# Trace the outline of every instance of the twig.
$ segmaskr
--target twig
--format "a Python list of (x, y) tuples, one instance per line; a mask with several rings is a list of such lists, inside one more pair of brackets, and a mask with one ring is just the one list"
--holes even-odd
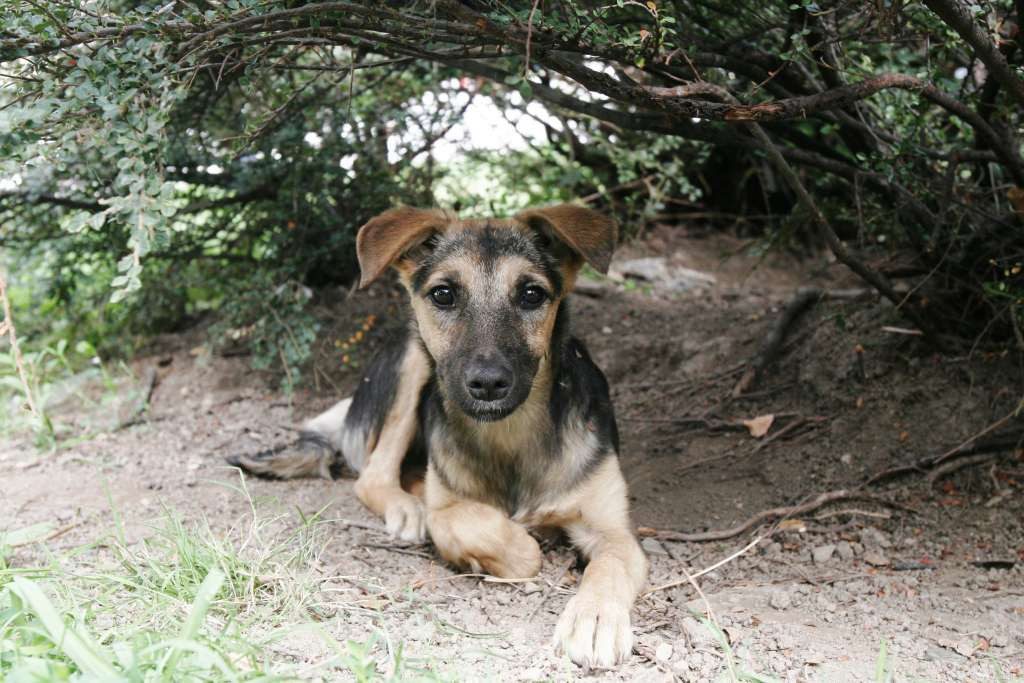
[(10, 304), (6, 293), (7, 284), (2, 274), (0, 274), (0, 303), (3, 307), (4, 318), (0, 323), (0, 335), (7, 333), (20, 382), (30, 411), (36, 419), (42, 420), (41, 414), (37, 408), (28, 379), (18, 342)]
[[(883, 275), (854, 256), (840, 239), (796, 172), (788, 162), (762, 127), (755, 122), (746, 125), (778, 171), (782, 174), (816, 224), (820, 234), (837, 260), (848, 268), (897, 306), (902, 304), (901, 298), (892, 285)], [(941, 351), (944, 347), (931, 325), (918, 310), (911, 305), (900, 309), (923, 332), (927, 341)]]
[(855, 515), (883, 519), (892, 519), (892, 514), (888, 512), (878, 512), (852, 508), (847, 508), (838, 510), (820, 513), (814, 516), (814, 520), (820, 520), (838, 516), (851, 516)]
[[(1024, 432), (1014, 432), (976, 445), (962, 450), (953, 449), (939, 458), (931, 457), (922, 458), (913, 463), (885, 469), (872, 475), (861, 486), (866, 487), (891, 478), (914, 473), (923, 474), (946, 461), (987, 453), (1012, 449), (1020, 446), (1024, 438)], [(963, 448), (968, 441), (957, 448)]]
[(991, 424), (959, 445), (936, 458), (931, 463), (932, 466), (936, 466), (957, 455), (963, 449), (977, 439), (995, 430), (1019, 414), (1024, 403), (1024, 401), (1016, 406), (1013, 410), (1002, 418)]
[(964, 468), (987, 463), (999, 457), (999, 453), (986, 453), (952, 460), (934, 468), (928, 475), (927, 479), (930, 487), (934, 487), (938, 480), (947, 475)]
[(113, 431), (119, 431), (142, 422), (142, 415), (148, 410), (151, 398), (157, 384), (157, 372), (155, 367), (150, 366), (144, 375), (141, 385), (144, 389), (130, 413), (116, 424)]
[(536, 614), (545, 603), (565, 575), (576, 561), (575, 558), (570, 558), (560, 569), (533, 609), (526, 618), (526, 622), (530, 622)]
[(697, 417), (663, 418), (659, 418), (640, 416), (621, 416), (619, 420), (653, 424), (667, 424), (683, 426), (701, 427), (710, 431), (744, 431), (748, 428), (741, 423), (737, 422), (713, 421), (705, 418)]
[(830, 418), (819, 416), (810, 418), (798, 417), (797, 419), (769, 436), (757, 444), (753, 450), (752, 455), (757, 453), (771, 443), (793, 433), (803, 426), (810, 425), (814, 427), (827, 421)]
[(894, 503), (872, 495), (844, 489), (839, 489), (820, 494), (810, 501), (792, 506), (777, 507), (762, 511), (736, 526), (721, 530), (692, 533), (669, 531), (658, 531), (653, 537), (664, 540), (687, 542), (702, 542), (723, 540), (737, 536), (762, 523), (777, 518), (786, 518), (807, 513), (828, 504), (840, 501), (866, 500), (890, 507), (905, 509)]
[(433, 556), (426, 552), (406, 547), (394, 545), (370, 543), (362, 543), (357, 546), (369, 549), (376, 549), (428, 559), (433, 559)]
[(762, 535), (757, 537), (752, 541), (742, 548), (723, 559), (701, 570), (694, 574), (686, 574), (686, 579), (669, 582), (649, 589), (642, 594), (647, 595), (663, 590), (675, 587), (709, 573), (732, 561), (746, 553), (752, 549), (768, 536)]
[(800, 288), (793, 296), (785, 306), (780, 317), (774, 326), (755, 357), (750, 362), (745, 372), (733, 389), (732, 394), (733, 398), (739, 397), (751, 388), (765, 368), (773, 362), (777, 357), (789, 330), (799, 317), (814, 304), (822, 299), (822, 290), (815, 288)]

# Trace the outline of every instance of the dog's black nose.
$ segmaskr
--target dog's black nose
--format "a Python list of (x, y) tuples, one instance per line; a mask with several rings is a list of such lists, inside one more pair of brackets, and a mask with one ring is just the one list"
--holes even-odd
[(473, 363), (467, 373), (466, 385), (469, 393), (474, 399), (491, 402), (501, 400), (508, 395), (512, 381), (511, 372), (503, 367), (490, 363)]

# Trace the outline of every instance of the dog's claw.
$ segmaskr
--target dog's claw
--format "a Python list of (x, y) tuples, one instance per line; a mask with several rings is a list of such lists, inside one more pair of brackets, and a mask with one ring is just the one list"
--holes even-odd
[(629, 606), (607, 598), (602, 599), (585, 594), (577, 594), (568, 603), (557, 624), (554, 637), (556, 650), (567, 654), (574, 663), (585, 667), (606, 668), (614, 667), (626, 660), (632, 652), (633, 637), (630, 625)]

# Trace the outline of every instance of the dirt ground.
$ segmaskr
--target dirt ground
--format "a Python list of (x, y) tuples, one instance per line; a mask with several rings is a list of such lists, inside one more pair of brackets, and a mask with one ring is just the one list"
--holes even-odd
[[(584, 672), (553, 654), (549, 641), (555, 622), (580, 575), (568, 546), (550, 547), (541, 576), (529, 583), (498, 584), (456, 575), (429, 547), (393, 543), (353, 497), (351, 480), (246, 481), (260, 508), (309, 515), (327, 506), (331, 540), (316, 562), (324, 598), (316, 620), (340, 640), (365, 640), (376, 631), (405, 644), (406, 655), (426, 659), (442, 674), (468, 680), (606, 679), (703, 681), (745, 672), (784, 681), (875, 681), (879, 658), (898, 680), (953, 681), (1017, 680), (1024, 675), (1024, 460), (1012, 449), (928, 483), (927, 471), (892, 477), (863, 489), (878, 500), (845, 500), (719, 541), (692, 544), (644, 537), (653, 587), (677, 583), (641, 597), (634, 611), (635, 654), (618, 670)], [(765, 509), (805, 502), (826, 491), (859, 487), (871, 474), (946, 453), (1010, 413), (1021, 395), (1021, 369), (1010, 359), (978, 349), (940, 358), (912, 336), (882, 329), (903, 324), (890, 307), (872, 298), (822, 301), (790, 333), (782, 356), (744, 397), (730, 398), (733, 387), (796, 286), (809, 283), (834, 290), (856, 286), (855, 280), (821, 258), (799, 263), (783, 255), (760, 261), (726, 238), (692, 239), (657, 230), (616, 257), (620, 272), (635, 258), (668, 253), (667, 269), (653, 281), (587, 283), (587, 295), (573, 295), (574, 325), (611, 381), (622, 437), (622, 464), (630, 485), (635, 521), (646, 532), (724, 530)], [(330, 404), (359, 381), (359, 370), (340, 361), (362, 361), (401, 323), (401, 296), (387, 284), (322, 303), (324, 326), (310, 387), (289, 399), (248, 367), (248, 358), (214, 355), (198, 333), (157, 340), (151, 353), (133, 363), (137, 376), (156, 366), (158, 379), (145, 420), (42, 456), (22, 441), (0, 443), (0, 529), (52, 521), (64, 531), (50, 546), (69, 549), (109, 531), (114, 506), (125, 522), (129, 544), (141, 541), (165, 508), (203, 517), (224, 530), (250, 513), (250, 502), (237, 491), (239, 477), (222, 459), (231, 452), (264, 448), (290, 439), (288, 426)], [(320, 645), (299, 638), (275, 643), (267, 658), (309, 662), (323, 655)], [(772, 531), (746, 552), (698, 579), (707, 603), (684, 578), (734, 554), (754, 540), (758, 532)], [(739, 421), (772, 414), (768, 434), (756, 439)], [(330, 608), (339, 590), (363, 600), (359, 610)], [(1006, 420), (976, 443), (1021, 429), (1020, 420)], [(68, 401), (60, 418), (72, 422), (80, 407)], [(704, 620), (709, 606), (726, 644)], [(377, 321), (357, 340), (369, 315)]]

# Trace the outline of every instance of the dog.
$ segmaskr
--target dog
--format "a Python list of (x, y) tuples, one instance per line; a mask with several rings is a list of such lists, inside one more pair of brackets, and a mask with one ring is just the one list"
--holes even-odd
[[(354, 395), (302, 425), (299, 441), (293, 447), (230, 460), (250, 473), (272, 477), (331, 476), (342, 460), (359, 474), (354, 491), (361, 502), (384, 519), (390, 534), (405, 541), (423, 541), (428, 533), (443, 559), (461, 568), (505, 578), (532, 578), (540, 569), (543, 554), (530, 529), (561, 528), (587, 561), (580, 586), (556, 624), (554, 645), (579, 665), (612, 668), (632, 653), (631, 608), (647, 577), (647, 561), (631, 527), (626, 486), (618, 460), (619, 440), (608, 384), (582, 342), (570, 335), (568, 296), (584, 263), (606, 273), (617, 238), (616, 222), (594, 211), (569, 204), (525, 211), (503, 220), (463, 220), (446, 211), (397, 207), (374, 218), (359, 230), (356, 243), (362, 289), (393, 267), (409, 296), (412, 312), (407, 336), (375, 357)], [(421, 482), (402, 482), (417, 463), (426, 470)]]

